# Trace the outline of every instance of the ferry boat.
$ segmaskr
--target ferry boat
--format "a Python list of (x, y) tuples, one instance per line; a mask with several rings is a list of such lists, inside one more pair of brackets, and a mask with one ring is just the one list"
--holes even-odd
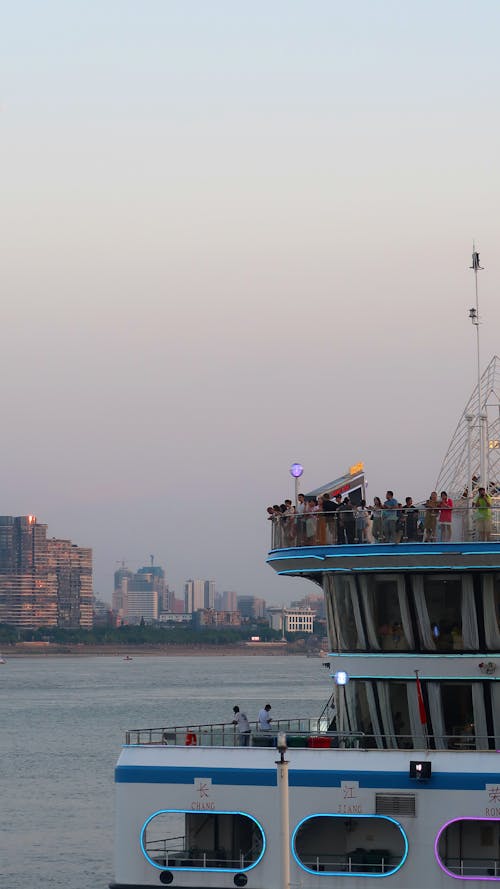
[[(250, 749), (238, 745), (239, 737), (233, 724), (193, 725), (130, 730), (116, 766), (116, 856), (114, 889), (142, 889), (164, 885), (218, 889), (247, 886), (251, 889), (328, 889), (365, 889), (383, 879), (395, 889), (444, 889), (462, 882), (475, 889), (500, 879), (500, 499), (495, 495), (486, 515), (480, 513), (458, 475), (465, 464), (472, 479), (473, 459), (458, 459), (456, 448), (440, 474), (454, 500), (451, 538), (423, 543), (417, 524), (414, 540), (403, 524), (394, 540), (391, 529), (377, 542), (341, 539), (339, 523), (332, 513), (317, 514), (315, 535), (306, 534), (303, 516), (296, 515), (274, 525), (268, 563), (280, 575), (305, 578), (323, 589), (326, 602), (332, 694), (318, 719), (279, 721), (270, 733), (253, 728)], [(364, 499), (364, 468), (357, 464), (348, 474), (308, 495), (339, 493), (355, 504)], [(490, 427), (490, 441), (500, 440), (500, 432)]]

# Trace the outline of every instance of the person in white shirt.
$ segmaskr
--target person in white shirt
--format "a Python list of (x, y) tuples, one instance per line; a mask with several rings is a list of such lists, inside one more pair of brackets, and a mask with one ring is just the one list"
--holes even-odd
[(247, 717), (245, 713), (241, 712), (238, 706), (233, 707), (234, 718), (232, 722), (233, 725), (237, 726), (238, 734), (238, 742), (239, 746), (249, 746), (251, 733), (250, 725)]
[(272, 720), (269, 714), (271, 708), (271, 704), (266, 704), (259, 712), (258, 719), (259, 731), (271, 731), (271, 722)]

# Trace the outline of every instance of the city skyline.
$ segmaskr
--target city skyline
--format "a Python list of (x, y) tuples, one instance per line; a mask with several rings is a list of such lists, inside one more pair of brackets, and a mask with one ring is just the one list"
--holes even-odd
[(467, 314), (475, 299), (471, 258), (473, 239), (485, 269), (479, 273), (482, 369), (500, 349), (497, 163), (500, 135), (497, 106), (499, 5), (481, 0), (474, 7), (452, 0), (410, 8), (389, 2), (345, 4), (335, 2), (251, 4), (117, 0), (24, 1), (7, 8), (0, 37), (2, 153), (2, 273), (5, 298), (1, 337), (3, 436), (2, 514), (42, 516), (55, 535), (80, 541), (94, 551), (94, 592), (107, 601), (118, 561), (145, 565), (153, 552), (179, 595), (187, 577), (216, 577), (221, 588), (278, 602), (304, 587), (274, 575), (265, 562), (271, 535), (265, 507), (293, 496), (292, 462), (303, 463), (302, 490), (312, 490), (364, 460), (370, 500), (391, 488), (398, 499), (426, 497), (434, 487), (450, 437), (476, 381), (475, 331)]

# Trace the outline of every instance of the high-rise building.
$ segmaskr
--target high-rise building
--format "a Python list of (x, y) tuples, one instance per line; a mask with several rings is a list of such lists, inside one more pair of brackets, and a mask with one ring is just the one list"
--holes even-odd
[(91, 628), (93, 620), (92, 549), (78, 547), (67, 540), (47, 539), (47, 526), (38, 523), (34, 515), (16, 517), (0, 515), (0, 622), (27, 629), (58, 626)]
[(124, 563), (122, 563), (122, 567), (114, 572), (114, 588), (112, 600), (112, 607), (114, 612), (122, 619), (123, 619), (125, 611), (128, 582), (134, 577), (133, 572), (126, 568)]
[(205, 608), (205, 585), (206, 581), (189, 579), (185, 583), (184, 587), (185, 601), (184, 609), (186, 613), (193, 613), (201, 609)]
[(231, 612), (234, 612), (238, 610), (237, 597), (236, 591), (224, 591), (219, 595), (220, 603), (220, 610)]
[(245, 596), (237, 596), (237, 606), (242, 618), (249, 620), (259, 619), (264, 617), (266, 605), (265, 600), (251, 595)]
[(126, 613), (124, 616), (124, 622), (129, 625), (134, 624), (140, 624), (143, 620), (146, 624), (158, 620), (159, 614), (158, 603), (159, 599), (158, 595), (158, 591), (153, 584), (149, 584), (133, 581), (128, 585), (127, 594)]
[(215, 586), (215, 582), (210, 580), (205, 580), (204, 585), (204, 608), (206, 609), (213, 610), (215, 607), (215, 597), (216, 593)]
[(166, 592), (165, 571), (159, 566), (146, 566), (141, 568), (135, 573), (129, 570), (122, 564), (121, 568), (115, 571), (114, 580), (113, 609), (126, 624), (139, 624), (143, 620), (148, 623), (158, 620)]

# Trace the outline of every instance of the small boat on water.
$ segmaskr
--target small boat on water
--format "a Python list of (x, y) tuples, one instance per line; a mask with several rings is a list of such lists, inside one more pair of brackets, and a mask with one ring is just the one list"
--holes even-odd
[(126, 655), (123, 659), (125, 661), (132, 661), (133, 659), (130, 655)]
[(0, 664), (5, 664), (6, 662), (6, 660), (0, 652)]

